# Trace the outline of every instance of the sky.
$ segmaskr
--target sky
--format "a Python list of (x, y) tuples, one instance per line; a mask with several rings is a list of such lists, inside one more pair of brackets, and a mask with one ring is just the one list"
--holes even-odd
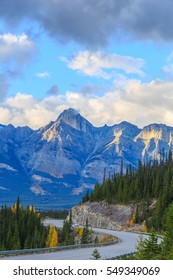
[(12, 124), (16, 126), (29, 126), (36, 129), (52, 121), (56, 120), (58, 116), (64, 109), (73, 108), (77, 110), (95, 126), (111, 125), (125, 121), (131, 122), (139, 127), (143, 127), (151, 123), (163, 123), (173, 127), (173, 18), (172, 14), (173, 4), (172, 0), (86, 0), (13, 0), (1, 0), (0, 13), (0, 124)]

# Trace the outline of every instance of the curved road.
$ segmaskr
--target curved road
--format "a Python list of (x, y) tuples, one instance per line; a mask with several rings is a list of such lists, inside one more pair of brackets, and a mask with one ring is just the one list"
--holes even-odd
[[(64, 251), (55, 252), (51, 253), (37, 254), (9, 257), (2, 258), (4, 261), (4, 259), (9, 260), (89, 260), (91, 257), (92, 253), (95, 248), (97, 248), (100, 254), (102, 259), (106, 259), (109, 258), (114, 257), (128, 253), (134, 252), (136, 249), (140, 234), (133, 233), (120, 231), (116, 231), (104, 229), (93, 228), (94, 231), (113, 235), (119, 238), (119, 242), (118, 244), (101, 247), (83, 248)], [(44, 222), (47, 224), (51, 223), (57, 226), (60, 226), (59, 221), (57, 225), (57, 220), (48, 220)], [(144, 237), (147, 238), (147, 236)], [(62, 221), (61, 224), (62, 226)]]

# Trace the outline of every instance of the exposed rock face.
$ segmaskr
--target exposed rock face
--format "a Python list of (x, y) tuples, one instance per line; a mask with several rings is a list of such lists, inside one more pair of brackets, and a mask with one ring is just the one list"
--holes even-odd
[(92, 189), (96, 182), (102, 183), (104, 171), (111, 175), (120, 171), (120, 166), (123, 158), (124, 169), (131, 164), (132, 168), (136, 168), (139, 160), (153, 160), (153, 158), (159, 158), (163, 151), (167, 154), (169, 149), (173, 147), (173, 128), (162, 124), (153, 124), (140, 129), (138, 127), (127, 122), (123, 122), (112, 126), (105, 126), (98, 128), (94, 126), (73, 109), (68, 109), (61, 113), (57, 120), (51, 122), (45, 126), (35, 131), (27, 127), (15, 127), (11, 125), (0, 125), (0, 203), (7, 203), (13, 201), (19, 196), (29, 204), (33, 203), (40, 208), (71, 207), (80, 201), (83, 194), (88, 189)]
[(130, 205), (129, 206), (121, 205), (109, 205), (103, 202), (94, 202), (90, 203), (89, 202), (76, 206), (72, 208), (72, 219), (74, 224), (85, 225), (86, 221), (87, 217), (88, 218), (88, 222), (93, 226), (91, 227), (105, 228), (117, 230), (120, 230), (126, 226), (126, 222), (131, 219), (133, 214), (134, 208), (134, 206)]

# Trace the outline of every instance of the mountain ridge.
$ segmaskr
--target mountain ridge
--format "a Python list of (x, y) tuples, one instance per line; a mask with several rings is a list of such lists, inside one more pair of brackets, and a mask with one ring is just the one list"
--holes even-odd
[(18, 195), (22, 196), (23, 200), (33, 201), (40, 207), (44, 207), (69, 206), (73, 205), (79, 201), (84, 192), (88, 189), (92, 189), (96, 182), (102, 182), (104, 172), (106, 171), (106, 176), (112, 175), (120, 171), (121, 162), (123, 158), (124, 169), (130, 165), (135, 169), (139, 159), (143, 161), (159, 158), (164, 148), (165, 154), (172, 147), (173, 141), (173, 127), (167, 126), (163, 124), (153, 124), (140, 128), (126, 121), (110, 126), (95, 127), (89, 121), (82, 117), (78, 111), (71, 108), (63, 111), (56, 120), (36, 130), (26, 127), (15, 127), (12, 125), (0, 125), (0, 203), (4, 202), (8, 203), (8, 197), (15, 200)]

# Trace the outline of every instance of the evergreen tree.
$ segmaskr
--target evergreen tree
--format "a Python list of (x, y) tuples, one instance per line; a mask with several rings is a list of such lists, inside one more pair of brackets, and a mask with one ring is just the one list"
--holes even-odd
[(81, 240), (81, 244), (86, 244), (90, 243), (90, 235), (89, 230), (88, 217), (86, 220), (85, 228), (84, 226), (83, 234)]
[(64, 223), (63, 227), (61, 231), (61, 241), (63, 245), (73, 245), (74, 243), (74, 234), (71, 228), (69, 221), (65, 220)]
[(164, 253), (165, 256), (169, 257), (170, 253), (171, 253), (172, 256), (173, 248), (173, 203), (171, 203), (169, 207), (168, 207), (164, 217), (164, 226), (165, 232), (164, 239), (164, 243), (163, 247)]
[(149, 260), (160, 259), (161, 251), (161, 247), (158, 243), (158, 239), (157, 235), (153, 232), (151, 232), (149, 236), (149, 239), (140, 239), (137, 249), (137, 251), (135, 255), (135, 259), (140, 260)]
[(90, 258), (94, 260), (98, 260), (102, 257), (101, 256), (98, 250), (96, 249), (95, 249), (92, 254), (92, 258)]

